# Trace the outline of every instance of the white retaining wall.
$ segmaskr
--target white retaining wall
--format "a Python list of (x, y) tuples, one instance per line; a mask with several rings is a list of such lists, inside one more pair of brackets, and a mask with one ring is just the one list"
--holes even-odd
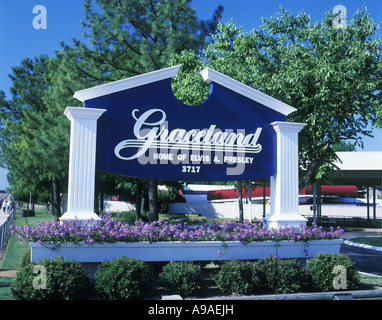
[(131, 211), (135, 210), (135, 205), (132, 204), (127, 202), (121, 201), (104, 201), (104, 211), (107, 212), (124, 212)]
[[(238, 219), (239, 217), (238, 202), (201, 202), (199, 203), (171, 203), (169, 206), (169, 213), (185, 213), (200, 214), (205, 217), (210, 218), (223, 218)], [(252, 204), (252, 219), (262, 219), (263, 211), (263, 204)], [(244, 204), (244, 219), (250, 219), (250, 207), (248, 204)], [(266, 205), (266, 214), (270, 213), (270, 205)]]

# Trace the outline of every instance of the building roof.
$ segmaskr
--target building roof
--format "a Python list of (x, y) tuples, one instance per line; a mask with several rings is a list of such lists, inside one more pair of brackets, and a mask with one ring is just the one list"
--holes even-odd
[(358, 152), (337, 152), (340, 161), (334, 164), (341, 170), (335, 179), (335, 184), (354, 184), (358, 186), (378, 185), (382, 185), (382, 151), (362, 151)]
[(341, 162), (335, 164), (342, 170), (347, 170), (354, 171), (361, 170), (365, 171), (372, 170), (382, 171), (382, 151), (359, 151), (357, 152), (337, 152), (338, 157), (339, 157)]

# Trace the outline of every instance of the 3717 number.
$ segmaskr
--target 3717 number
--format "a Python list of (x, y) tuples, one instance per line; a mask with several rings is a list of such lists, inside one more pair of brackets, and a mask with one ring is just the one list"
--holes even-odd
[(200, 169), (200, 166), (182, 166), (182, 172), (185, 173), (199, 173)]

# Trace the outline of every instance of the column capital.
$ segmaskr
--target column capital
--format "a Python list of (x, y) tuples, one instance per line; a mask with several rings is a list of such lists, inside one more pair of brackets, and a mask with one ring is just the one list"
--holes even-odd
[(276, 122), (272, 122), (271, 124), (276, 132), (290, 132), (297, 133), (301, 131), (304, 126), (305, 128), (306, 124), (307, 123), (298, 123), (290, 122), (278, 121), (274, 121)]
[(64, 114), (71, 122), (73, 119), (92, 120), (98, 120), (98, 118), (107, 110), (105, 109), (86, 108), (82, 107), (67, 107), (65, 110)]

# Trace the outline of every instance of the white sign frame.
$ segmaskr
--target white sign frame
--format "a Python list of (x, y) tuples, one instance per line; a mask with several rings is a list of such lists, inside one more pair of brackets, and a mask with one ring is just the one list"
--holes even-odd
[[(96, 151), (97, 121), (107, 109), (101, 109), (74, 107), (67, 107), (64, 113), (71, 122), (70, 152), (67, 212), (59, 219), (63, 221), (76, 219), (79, 224), (83, 224), (91, 218), (95, 224), (101, 220), (94, 211), (95, 165)], [(271, 186), (271, 213), (265, 217), (264, 221), (269, 228), (282, 228), (286, 226), (298, 228), (302, 225), (306, 225), (306, 219), (298, 213), (298, 134), (306, 124), (278, 121), (271, 124), (276, 132), (277, 140), (277, 174), (270, 178)], [(74, 97), (82, 101), (157, 81), (176, 76), (180, 66), (175, 66), (146, 74), (87, 89), (76, 92)], [(215, 82), (264, 105), (286, 115), (297, 110), (296, 109), (209, 68), (205, 68), (201, 73), (206, 82)]]

